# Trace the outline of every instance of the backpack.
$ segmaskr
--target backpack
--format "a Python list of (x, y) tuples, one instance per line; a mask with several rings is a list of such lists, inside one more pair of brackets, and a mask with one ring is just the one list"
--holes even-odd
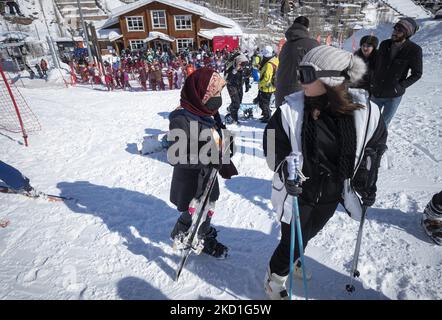
[[(271, 81), (271, 85), (274, 87), (276, 87), (276, 74), (277, 68), (275, 64), (269, 61), (267, 63), (271, 65), (273, 70)], [(263, 78), (264, 74), (263, 74), (261, 79)]]

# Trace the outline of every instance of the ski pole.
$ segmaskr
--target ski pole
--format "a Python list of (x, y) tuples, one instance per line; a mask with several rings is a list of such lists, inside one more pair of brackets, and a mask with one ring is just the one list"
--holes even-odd
[[(295, 195), (293, 198), (293, 207), (291, 223), (291, 231), (290, 266), (290, 288), (289, 297), (292, 301), (293, 278), (294, 266), (294, 258), (295, 236), (295, 228), (294, 224), (296, 223), (297, 232), (299, 249), (301, 260), (301, 267), (303, 275), (303, 283), (305, 295), (305, 299), (308, 300), (308, 293), (306, 272), (305, 267), (304, 252), (302, 236), (302, 232), (299, 212), (298, 199)], [(289, 175), (288, 177), (288, 181), (293, 181), (294, 183), (298, 183), (298, 176), (297, 171), (299, 167), (299, 154), (295, 153), (291, 153), (287, 158), (288, 170)]]
[(361, 244), (362, 240), (363, 228), (365, 220), (367, 208), (368, 207), (364, 206), (362, 208), (362, 214), (358, 232), (357, 240), (353, 259), (353, 263), (350, 275), (350, 283), (346, 285), (346, 288), (347, 292), (352, 293), (355, 291), (355, 287), (353, 283), (354, 282), (354, 278), (358, 278), (360, 276), (360, 272), (358, 270), (358, 262), (360, 251)]

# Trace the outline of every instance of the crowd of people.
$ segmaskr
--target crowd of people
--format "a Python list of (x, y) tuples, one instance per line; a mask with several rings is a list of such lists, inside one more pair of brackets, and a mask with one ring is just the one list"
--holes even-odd
[(112, 56), (105, 59), (103, 69), (93, 63), (88, 64), (87, 59), (83, 56), (73, 60), (72, 64), (81, 82), (105, 85), (109, 91), (116, 89), (131, 90), (130, 80), (137, 80), (141, 88), (146, 91), (149, 90), (155, 91), (179, 89), (183, 86), (184, 82), (191, 73), (203, 67), (208, 67), (218, 72), (223, 72), (226, 63), (237, 50), (231, 51), (226, 48), (212, 52), (205, 46), (201, 48), (193, 51), (186, 49), (179, 53), (175, 54), (170, 50), (163, 50), (159, 48), (156, 50), (150, 48), (146, 50), (134, 50), (126, 49), (122, 50), (120, 55), (113, 54)]

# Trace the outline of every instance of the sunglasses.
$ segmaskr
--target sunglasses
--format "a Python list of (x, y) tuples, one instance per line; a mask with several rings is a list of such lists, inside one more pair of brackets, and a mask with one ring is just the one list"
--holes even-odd
[(397, 32), (406, 33), (406, 31), (404, 27), (402, 25), (398, 24), (394, 26), (393, 29)]
[(349, 80), (350, 78), (347, 73), (347, 69), (346, 69), (342, 71), (332, 70), (328, 70), (316, 71), (313, 66), (306, 65), (304, 66), (299, 66), (298, 72), (300, 84), (310, 84), (323, 77), (345, 77), (345, 79)]

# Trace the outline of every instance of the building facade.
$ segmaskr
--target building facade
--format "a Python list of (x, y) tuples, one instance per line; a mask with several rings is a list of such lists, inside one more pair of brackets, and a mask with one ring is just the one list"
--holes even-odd
[[(221, 17), (202, 7), (183, 1), (160, 0), (156, 1), (150, 1), (142, 0), (131, 4), (126, 5), (117, 9), (110, 19), (101, 27), (99, 33), (106, 34), (106, 30), (113, 30), (120, 36), (107, 39), (116, 50), (120, 50), (124, 48), (129, 48), (132, 50), (138, 50), (146, 47), (165, 50), (169, 49), (176, 52), (189, 48), (193, 49), (206, 45), (211, 48), (213, 37), (219, 35), (217, 32), (224, 35), (231, 33), (231, 36), (240, 36), (240, 31), (236, 30), (234, 22), (229, 23), (228, 19)], [(105, 45), (109, 48), (109, 42)], [(107, 40), (102, 38), (101, 41)], [(217, 16), (221, 18), (217, 20)]]

